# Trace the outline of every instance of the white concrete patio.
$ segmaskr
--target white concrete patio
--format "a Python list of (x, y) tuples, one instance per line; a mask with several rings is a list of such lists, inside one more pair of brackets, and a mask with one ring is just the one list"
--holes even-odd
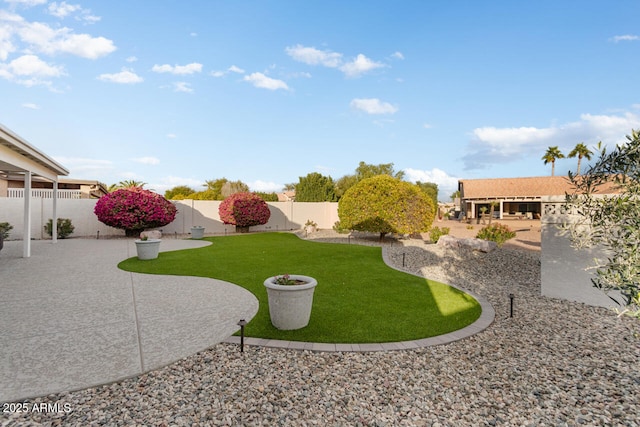
[[(231, 283), (206, 278), (148, 275), (126, 272), (117, 268), (118, 262), (136, 254), (133, 239), (67, 239), (54, 244), (50, 241), (32, 241), (32, 257), (22, 258), (22, 241), (7, 241), (0, 255), (0, 401), (11, 401), (68, 390), (73, 390), (115, 381), (163, 366), (219, 343), (239, 329), (237, 322), (242, 318), (250, 320), (258, 310), (258, 301), (251, 293)], [(163, 239), (160, 251), (202, 247), (210, 243), (202, 241)]]

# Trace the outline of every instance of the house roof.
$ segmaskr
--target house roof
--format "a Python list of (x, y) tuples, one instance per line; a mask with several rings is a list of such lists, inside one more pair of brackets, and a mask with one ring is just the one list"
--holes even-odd
[(25, 140), (7, 128), (0, 124), (0, 153), (2, 153), (2, 158), (0, 158), (0, 170), (7, 172), (20, 172), (25, 170), (29, 170), (50, 180), (54, 180), (60, 175), (65, 176), (70, 173), (67, 169), (30, 144)]
[[(496, 178), (488, 179), (465, 179), (459, 180), (459, 186), (461, 193), (461, 197), (465, 199), (498, 198), (536, 197), (549, 196), (563, 196), (568, 193), (573, 193), (575, 189), (566, 176), (547, 176), (545, 177)], [(603, 186), (599, 192), (604, 193), (616, 193), (612, 184)]]

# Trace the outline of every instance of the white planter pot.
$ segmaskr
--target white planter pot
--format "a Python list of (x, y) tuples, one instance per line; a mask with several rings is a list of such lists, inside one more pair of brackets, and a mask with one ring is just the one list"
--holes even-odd
[(200, 227), (196, 226), (197, 227), (193, 227), (190, 229), (191, 233), (191, 238), (194, 239), (202, 239), (204, 236), (204, 227)]
[(154, 259), (158, 258), (159, 249), (161, 240), (159, 239), (149, 239), (145, 241), (143, 240), (135, 240), (136, 247), (138, 258), (141, 260), (147, 260)]
[(270, 316), (272, 324), (278, 329), (283, 330), (293, 330), (302, 328), (308, 325), (310, 318), (313, 300), (314, 290), (317, 285), (317, 281), (313, 277), (298, 275), (290, 275), (290, 280), (298, 280), (305, 281), (307, 284), (297, 285), (279, 285), (275, 283), (275, 278), (271, 277), (264, 281), (264, 285), (267, 289)]

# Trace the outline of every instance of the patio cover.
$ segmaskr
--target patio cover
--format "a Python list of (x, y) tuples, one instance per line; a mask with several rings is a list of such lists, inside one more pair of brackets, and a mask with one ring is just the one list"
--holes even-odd
[(61, 165), (31, 145), (25, 140), (7, 128), (0, 124), (0, 174), (9, 177), (21, 176), (24, 181), (24, 211), (23, 234), (23, 257), (30, 257), (31, 253), (31, 184), (33, 176), (38, 176), (53, 182), (53, 202), (52, 240), (55, 244), (57, 237), (57, 198), (58, 176), (67, 176), (70, 172)]

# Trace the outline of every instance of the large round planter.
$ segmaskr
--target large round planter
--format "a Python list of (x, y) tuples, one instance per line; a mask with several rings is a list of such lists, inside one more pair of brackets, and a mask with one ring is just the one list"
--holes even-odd
[(137, 255), (140, 260), (149, 260), (158, 258), (160, 244), (161, 240), (159, 239), (149, 239), (147, 240), (135, 240)]
[(190, 229), (191, 233), (191, 238), (194, 239), (202, 239), (204, 236), (204, 227), (199, 226), (195, 226)]
[(317, 284), (317, 280), (309, 276), (297, 275), (290, 275), (290, 280), (300, 280), (307, 283), (299, 285), (279, 285), (275, 283), (275, 277), (270, 277), (264, 281), (264, 285), (267, 289), (270, 316), (272, 324), (278, 329), (283, 330), (291, 330), (300, 329), (308, 325), (310, 318), (313, 300), (314, 291)]

